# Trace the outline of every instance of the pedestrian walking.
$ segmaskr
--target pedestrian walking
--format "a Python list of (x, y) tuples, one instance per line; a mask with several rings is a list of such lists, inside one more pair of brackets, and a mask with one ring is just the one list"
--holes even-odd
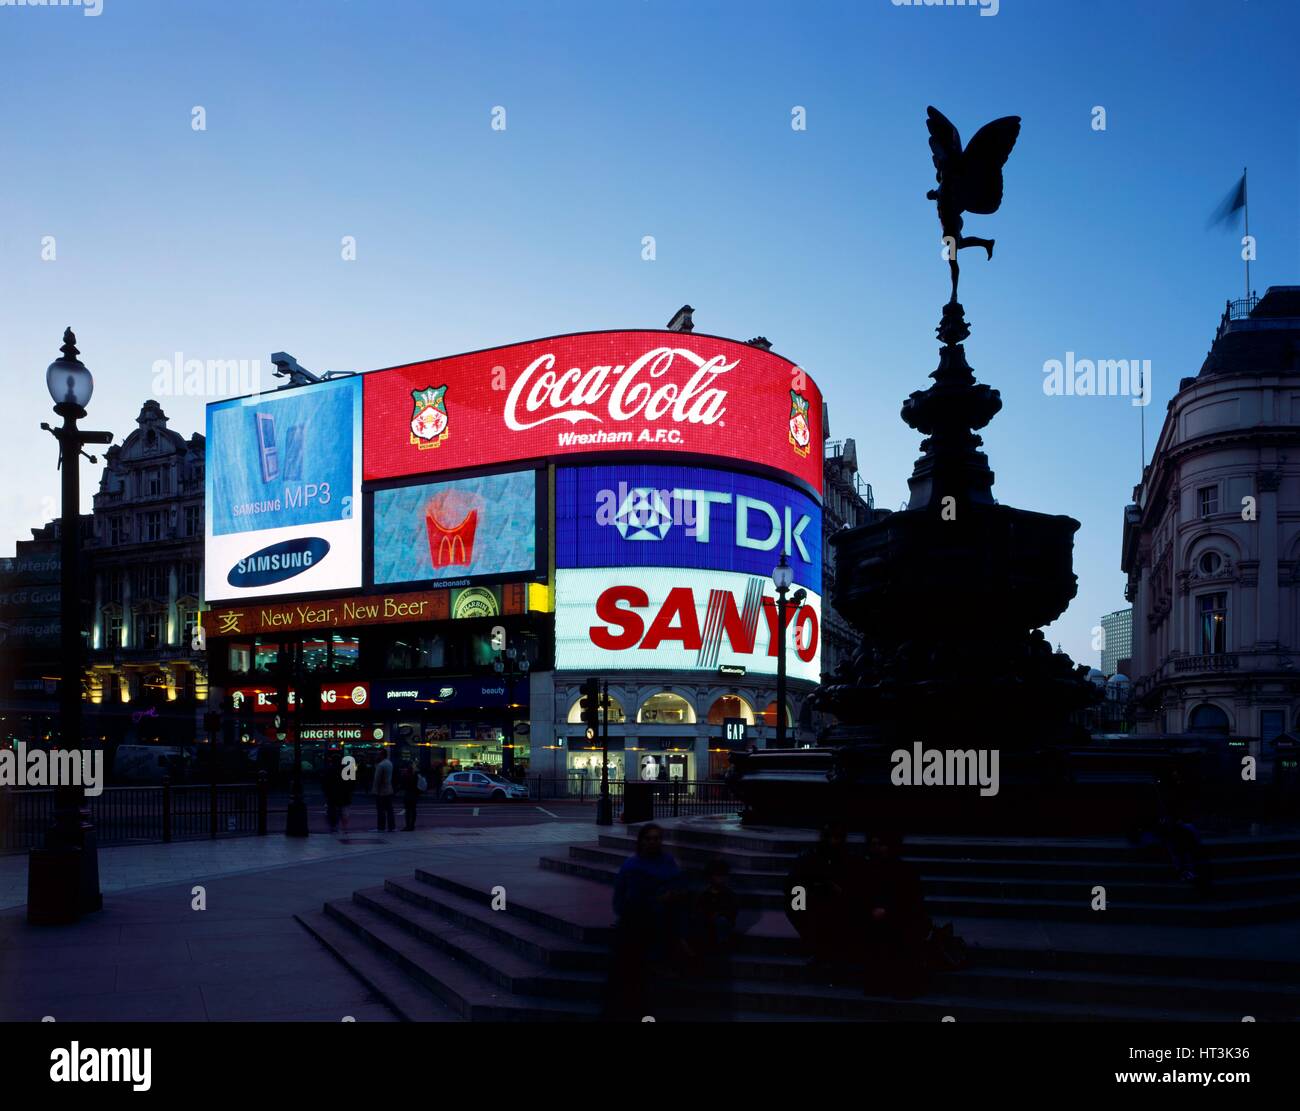
[(414, 763), (409, 763), (404, 766), (400, 779), (405, 813), (404, 831), (415, 831), (417, 810), (423, 777), (419, 775)]
[(382, 759), (375, 765), (372, 783), (372, 792), (375, 798), (377, 813), (377, 832), (392, 832), (396, 830), (396, 823), (394, 809), (394, 771), (392, 762), (385, 747)]

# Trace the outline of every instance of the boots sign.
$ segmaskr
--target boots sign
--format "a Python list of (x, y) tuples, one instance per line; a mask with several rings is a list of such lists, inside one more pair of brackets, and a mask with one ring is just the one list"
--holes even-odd
[[(776, 674), (780, 642), (777, 598), (770, 577), (727, 572), (683, 572), (673, 569), (557, 569), (556, 582), (556, 670), (612, 669), (699, 670), (717, 674), (719, 666), (744, 666), (749, 674)], [(820, 679), (820, 596), (810, 590), (800, 607), (786, 607), (786, 664), (789, 677), (816, 682)]]

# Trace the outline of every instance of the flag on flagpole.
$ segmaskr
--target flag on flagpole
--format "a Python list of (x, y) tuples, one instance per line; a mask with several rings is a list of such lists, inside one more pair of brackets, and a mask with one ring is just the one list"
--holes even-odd
[(1246, 207), (1246, 178), (1244, 172), (1242, 177), (1216, 209), (1208, 221), (1209, 227), (1229, 225), (1235, 223), (1235, 214)]

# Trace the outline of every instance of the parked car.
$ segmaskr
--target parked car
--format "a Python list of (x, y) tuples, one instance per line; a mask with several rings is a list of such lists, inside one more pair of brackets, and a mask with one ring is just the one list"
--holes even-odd
[(164, 777), (169, 776), (176, 782), (185, 782), (189, 762), (187, 755), (180, 746), (140, 745), (121, 744), (117, 747), (113, 761), (113, 780), (118, 783), (161, 783)]
[(505, 801), (509, 799), (526, 799), (529, 791), (525, 785), (514, 783), (496, 774), (474, 771), (453, 773), (444, 779), (441, 794), (442, 800), (450, 802), (465, 799), (486, 799), (490, 801)]

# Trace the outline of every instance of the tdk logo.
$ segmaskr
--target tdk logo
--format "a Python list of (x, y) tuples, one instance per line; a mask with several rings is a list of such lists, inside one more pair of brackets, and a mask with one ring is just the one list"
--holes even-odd
[(230, 571), (227, 577), (228, 584), (235, 587), (256, 587), (275, 583), (294, 577), (318, 563), (329, 551), (330, 543), (322, 538), (307, 537), (290, 540), (266, 547), (240, 560)]
[[(614, 508), (609, 520), (625, 541), (662, 541), (674, 526), (683, 526), (686, 534), (702, 544), (710, 544), (710, 510), (713, 505), (732, 505), (734, 495), (729, 492), (678, 488), (664, 490), (620, 484), (618, 492), (608, 491), (609, 497), (597, 513), (597, 524), (602, 522), (603, 509)], [(760, 551), (772, 551), (784, 540), (783, 550), (807, 563), (812, 559), (803, 536), (812, 519), (806, 514), (795, 514), (789, 506), (779, 507), (759, 498), (736, 494), (734, 498), (735, 547)]]

